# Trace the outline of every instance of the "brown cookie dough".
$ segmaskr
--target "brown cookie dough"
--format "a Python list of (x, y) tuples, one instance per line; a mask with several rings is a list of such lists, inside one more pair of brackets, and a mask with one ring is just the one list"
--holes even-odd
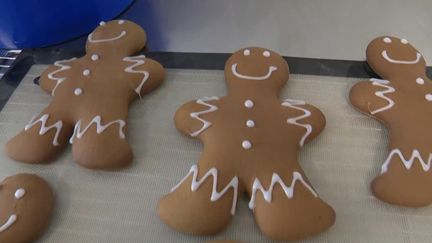
[(54, 195), (48, 183), (38, 176), (31, 174), (19, 174), (5, 178), (0, 185), (0, 242), (9, 243), (16, 243), (33, 242), (44, 232), (47, 227), (51, 217), (54, 205)]
[(207, 97), (186, 103), (176, 112), (174, 120), (177, 129), (188, 136), (200, 139), (204, 144), (204, 150), (197, 166), (193, 165), (189, 172), (170, 193), (161, 199), (158, 206), (158, 214), (165, 223), (180, 231), (192, 234), (214, 234), (223, 231), (235, 213), (237, 200), (242, 193), (247, 193), (250, 198), (249, 207), (253, 212), (258, 226), (265, 235), (278, 240), (288, 240), (301, 239), (324, 231), (335, 223), (335, 214), (333, 209), (321, 199), (311, 185), (297, 160), (299, 150), (321, 132), (325, 126), (325, 117), (317, 108), (302, 101), (287, 99), (281, 102), (277, 96), (289, 78), (289, 70), (286, 61), (278, 54), (263, 48), (251, 47), (236, 52), (228, 60), (225, 67), (225, 75), (228, 88), (228, 95), (224, 97)]
[(375, 39), (368, 45), (366, 53), (368, 65), (383, 79), (374, 79), (359, 82), (352, 87), (349, 96), (351, 104), (360, 111), (377, 119), (387, 126), (390, 134), (389, 153), (381, 168), (381, 174), (374, 179), (371, 188), (375, 196), (384, 201), (396, 205), (412, 207), (424, 206), (432, 203), (432, 173), (431, 169), (432, 153), (432, 127), (432, 84), (425, 74), (426, 66), (425, 61), (422, 56), (407, 40), (394, 37), (383, 36)]
[(81, 165), (89, 168), (102, 169), (110, 169), (127, 166), (131, 161), (133, 156), (132, 151), (125, 138), (129, 105), (133, 100), (144, 95), (159, 86), (164, 78), (164, 68), (157, 62), (147, 58), (143, 55), (130, 56), (142, 49), (146, 43), (146, 34), (141, 27), (132, 22), (123, 20), (116, 20), (106, 23), (102, 22), (88, 37), (85, 56), (56, 62), (41, 75), (40, 82), (41, 88), (53, 96), (52, 102), (38, 115), (33, 118), (18, 135), (10, 140), (6, 146), (6, 151), (9, 157), (18, 161), (29, 163), (43, 163), (51, 160), (70, 142), (73, 146), (73, 157)]

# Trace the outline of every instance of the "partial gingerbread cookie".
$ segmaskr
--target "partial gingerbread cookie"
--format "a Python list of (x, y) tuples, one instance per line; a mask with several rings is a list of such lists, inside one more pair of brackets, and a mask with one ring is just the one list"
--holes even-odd
[(43, 233), (48, 226), (52, 213), (54, 205), (54, 195), (48, 183), (38, 176), (31, 174), (18, 174), (9, 177), (0, 183), (0, 242), (17, 243), (33, 242)]
[(422, 56), (407, 40), (394, 37), (378, 37), (369, 44), (366, 52), (368, 65), (383, 79), (372, 79), (355, 84), (350, 91), (349, 97), (353, 106), (362, 112), (377, 119), (387, 126), (390, 134), (389, 153), (381, 168), (381, 174), (372, 181), (372, 190), (376, 197), (386, 202), (397, 205), (412, 207), (425, 206), (432, 203), (432, 172), (430, 168), (432, 159), (432, 84), (425, 74), (426, 68), (425, 61)]
[(225, 75), (230, 95), (223, 97), (207, 97), (186, 103), (176, 112), (174, 120), (177, 129), (188, 136), (200, 139), (204, 144), (204, 150), (198, 165), (193, 165), (188, 174), (159, 202), (158, 213), (161, 219), (170, 226), (180, 231), (193, 234), (214, 234), (223, 231), (235, 213), (238, 197), (245, 192), (250, 196), (249, 208), (253, 211), (258, 226), (265, 235), (278, 240), (290, 240), (301, 239), (324, 231), (335, 223), (335, 211), (321, 199), (311, 185), (297, 160), (299, 151), (305, 144), (315, 138), (325, 127), (325, 118), (321, 111), (303, 101), (288, 99), (280, 102), (278, 95), (289, 78), (289, 70), (286, 61), (276, 53), (263, 48), (251, 47), (236, 52), (228, 60), (225, 67)]
[(25, 127), (23, 131), (7, 143), (6, 152), (12, 159), (28, 163), (43, 163), (51, 160), (65, 147), (68, 142), (72, 143), (73, 156), (76, 161), (85, 167), (99, 169), (110, 169), (127, 166), (133, 158), (132, 151), (125, 138), (127, 123), (128, 107), (133, 100), (146, 94), (160, 85), (164, 78), (164, 68), (157, 62), (147, 58), (143, 55), (129, 56), (141, 50), (146, 45), (146, 34), (141, 27), (132, 22), (123, 20), (115, 20), (107, 23), (103, 22), (88, 36), (85, 56), (56, 62), (41, 75), (40, 82), (40, 87), (53, 96), (52, 102), (38, 115), (33, 118)]

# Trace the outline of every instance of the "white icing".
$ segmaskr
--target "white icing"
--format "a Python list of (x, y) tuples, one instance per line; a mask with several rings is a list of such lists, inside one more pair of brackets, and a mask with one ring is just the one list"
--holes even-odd
[(243, 53), (245, 56), (249, 56), (250, 54), (250, 50), (249, 49), (245, 49), (243, 52)]
[(15, 223), (17, 219), (17, 215), (13, 214), (12, 214), (4, 224), (0, 226), (0, 233), (6, 230), (10, 227)]
[(383, 41), (386, 43), (391, 43), (392, 41), (389, 37), (385, 37), (384, 39), (383, 37)]
[(55, 128), (56, 130), (55, 136), (54, 136), (53, 140), (53, 144), (54, 146), (58, 146), (59, 145), (58, 141), (58, 137), (60, 133), (62, 126), (63, 125), (61, 120), (57, 121), (57, 122), (50, 126), (47, 126), (47, 121), (49, 117), (49, 115), (47, 114), (42, 115), (39, 119), (35, 120), (36, 117), (33, 117), (29, 123), (25, 126), (24, 130), (26, 131), (33, 127), (35, 125), (40, 122), (41, 124), (39, 132), (39, 135), (43, 135), (49, 131), (50, 130)]
[(425, 97), (426, 100), (428, 101), (432, 101), (432, 94), (426, 94)]
[(82, 90), (81, 88), (77, 88), (74, 90), (74, 94), (77, 96), (81, 95), (83, 91)]
[(120, 39), (126, 35), (126, 31), (122, 30), (120, 34), (114, 37), (105, 39), (94, 39), (93, 36), (93, 32), (89, 34), (88, 39), (89, 42), (92, 43), (96, 43), (107, 42), (116, 40)]
[(401, 39), (401, 43), (404, 44), (408, 44), (408, 40), (404, 39)]
[(219, 98), (215, 96), (211, 97), (205, 97), (197, 100), (196, 103), (206, 106), (209, 109), (197, 112), (194, 112), (190, 114), (191, 117), (197, 119), (203, 123), (203, 126), (198, 130), (189, 134), (193, 137), (199, 136), (198, 135), (211, 126), (212, 123), (208, 121), (201, 118), (200, 115), (201, 115), (216, 111), (219, 108), (216, 106), (205, 102), (209, 101), (218, 100), (219, 100)]
[(371, 81), (373, 85), (382, 87), (387, 89), (380, 91), (375, 92), (375, 94), (376, 96), (386, 100), (388, 103), (389, 104), (385, 106), (370, 112), (372, 115), (389, 109), (393, 107), (394, 105), (394, 101), (385, 95), (386, 94), (395, 92), (395, 90), (392, 86), (386, 85), (391, 83), (387, 80), (375, 79), (373, 78), (369, 80)]
[(90, 70), (89, 69), (85, 69), (84, 71), (83, 69), (83, 75), (85, 76), (89, 76), (90, 74)]
[(282, 106), (288, 107), (301, 111), (305, 114), (299, 116), (287, 119), (287, 123), (305, 128), (306, 130), (305, 134), (302, 137), (299, 143), (300, 147), (303, 147), (305, 141), (312, 131), (313, 130), (311, 125), (310, 124), (306, 124), (298, 123), (299, 120), (306, 118), (311, 116), (311, 112), (308, 110), (300, 106), (307, 104), (303, 101), (299, 100), (287, 99), (285, 99), (283, 103), (282, 102)]
[(270, 52), (268, 51), (264, 51), (263, 54), (264, 57), (270, 57)]
[(247, 127), (252, 128), (255, 126), (255, 122), (252, 120), (247, 120), (246, 125)]
[(60, 72), (67, 70), (71, 68), (71, 66), (63, 64), (72, 61), (78, 59), (77, 58), (73, 58), (65, 60), (57, 61), (53, 65), (59, 67), (59, 69), (57, 69), (47, 75), (49, 79), (55, 80), (57, 82), (52, 90), (51, 95), (54, 96), (55, 91), (60, 84), (66, 80), (66, 77), (57, 78), (53, 76)]
[(419, 77), (419, 78), (416, 79), (416, 83), (422, 85), (424, 84), (424, 79)]
[(288, 199), (292, 199), (294, 196), (296, 182), (301, 182), (305, 187), (307, 189), (316, 197), (318, 197), (317, 193), (313, 190), (311, 186), (305, 181), (300, 173), (294, 170), (291, 185), (289, 186), (286, 185), (277, 173), (273, 173), (272, 177), (271, 184), (267, 190), (262, 186), (261, 181), (257, 178), (254, 180), (252, 188), (252, 194), (251, 198), (249, 202), (249, 207), (252, 211), (255, 207), (256, 194), (259, 189), (261, 191), (266, 202), (270, 203), (272, 200), (273, 189), (277, 183), (280, 185)]
[(97, 54), (93, 54), (91, 57), (92, 62), (93, 61), (95, 61), (99, 60), (99, 56)]
[(387, 173), (389, 164), (390, 163), (393, 156), (397, 155), (402, 162), (407, 170), (410, 170), (412, 166), (415, 161), (419, 161), (422, 167), (425, 172), (429, 171), (431, 167), (432, 155), (430, 153), (427, 162), (423, 160), (419, 151), (415, 149), (413, 150), (410, 158), (408, 159), (407, 160), (399, 149), (393, 149), (389, 154), (386, 160), (383, 164), (381, 170), (381, 174)]
[(273, 72), (277, 70), (277, 67), (275, 66), (270, 66), (268, 70), (267, 74), (266, 74), (262, 76), (251, 76), (245, 75), (238, 73), (237, 68), (238, 63), (236, 63), (232, 65), (232, 71), (233, 75), (237, 77), (242, 79), (257, 80), (264, 80), (269, 78)]
[(126, 138), (123, 130), (126, 124), (127, 123), (123, 120), (118, 119), (110, 122), (105, 125), (102, 125), (101, 120), (101, 116), (99, 116), (99, 115), (94, 117), (88, 125), (83, 129), (81, 129), (81, 120), (79, 120), (76, 124), (74, 128), (74, 131), (69, 141), (72, 145), (75, 137), (78, 139), (82, 138), (88, 129), (94, 124), (96, 125), (96, 134), (100, 134), (110, 126), (113, 125), (118, 124), (119, 128), (119, 137), (122, 139)]
[(101, 26), (105, 26), (106, 24), (106, 22), (102, 21), (100, 21), (99, 25)]
[(253, 101), (248, 99), (248, 101), (247, 99), (244, 103), (244, 106), (247, 108), (253, 108), (254, 106), (254, 102)]
[(145, 56), (143, 55), (138, 55), (140, 56), (127, 57), (123, 58), (123, 61), (129, 62), (133, 62), (134, 63), (124, 69), (125, 72), (132, 73), (136, 73), (143, 74), (143, 77), (139, 85), (135, 88), (135, 92), (141, 97), (141, 90), (144, 84), (147, 80), (149, 77), (149, 73), (148, 71), (138, 70), (134, 70), (134, 68), (144, 64), (145, 62)]
[(124, 24), (126, 22), (123, 20), (119, 20), (118, 23), (120, 25)]
[(252, 144), (249, 140), (246, 140), (242, 141), (242, 147), (247, 150), (248, 150), (252, 148)]
[(20, 189), (17, 189), (14, 195), (16, 199), (18, 199), (22, 198), (25, 194), (25, 190), (22, 188), (18, 188)]
[(417, 52), (416, 55), (416, 59), (409, 61), (403, 60), (399, 60), (393, 59), (389, 57), (386, 50), (383, 50), (381, 54), (388, 62), (396, 64), (415, 64), (419, 62), (421, 58), (421, 54)]
[(213, 176), (213, 182), (212, 193), (210, 199), (213, 202), (219, 200), (231, 187), (233, 190), (233, 197), (231, 210), (231, 214), (234, 215), (235, 213), (237, 200), (238, 188), (238, 177), (234, 176), (232, 180), (219, 192), (217, 190), (217, 186), (218, 182), (217, 180), (218, 176), (218, 172), (216, 168), (212, 168), (199, 180), (197, 180), (198, 174), (198, 169), (197, 165), (193, 165), (187, 175), (175, 186), (171, 190), (171, 192), (175, 191), (192, 173), (191, 191), (194, 192), (199, 189), (202, 183), (204, 183), (208, 177)]

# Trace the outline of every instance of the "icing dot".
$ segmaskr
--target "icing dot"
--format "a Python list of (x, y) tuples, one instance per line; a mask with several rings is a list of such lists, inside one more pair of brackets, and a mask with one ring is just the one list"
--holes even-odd
[(244, 102), (244, 106), (247, 108), (251, 108), (255, 105), (254, 104), (252, 100), (247, 100)]
[(268, 51), (264, 51), (263, 54), (263, 56), (268, 57), (270, 57), (270, 52)]
[(119, 19), (118, 24), (120, 24), (120, 25), (125, 23), (125, 21), (124, 20), (120, 20)]
[(14, 195), (16, 199), (18, 199), (22, 198), (25, 194), (25, 190), (22, 188), (18, 188), (20, 189), (17, 189)]
[(401, 43), (404, 44), (408, 44), (408, 43), (407, 39), (401, 39)]
[(244, 140), (242, 143), (242, 147), (247, 150), (252, 148), (252, 145), (250, 141), (248, 140)]
[(246, 125), (247, 127), (251, 128), (255, 126), (255, 122), (252, 120), (247, 120)]
[(382, 40), (386, 43), (390, 43), (393, 41), (388, 37), (386, 37)]
[(416, 81), (417, 84), (423, 85), (424, 83), (424, 79), (420, 78), (417, 78)]
[(427, 101), (432, 101), (432, 94), (426, 94), (425, 98), (426, 98)]
[(249, 49), (245, 49), (243, 53), (245, 56), (249, 56), (250, 54), (250, 50)]
[(93, 54), (91, 57), (91, 60), (96, 61), (100, 58), (99, 57), (97, 54)]
[(100, 21), (99, 25), (101, 26), (105, 26), (106, 24), (106, 22), (102, 21)]
[(84, 77), (85, 76), (89, 76), (90, 74), (90, 70), (89, 69), (85, 69), (83, 72)]
[(82, 90), (81, 88), (77, 88), (74, 90), (74, 94), (77, 96), (81, 95), (83, 91)]

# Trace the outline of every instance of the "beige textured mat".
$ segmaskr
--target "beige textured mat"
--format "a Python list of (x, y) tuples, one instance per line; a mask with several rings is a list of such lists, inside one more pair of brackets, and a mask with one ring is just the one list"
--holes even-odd
[[(166, 227), (158, 218), (155, 210), (158, 199), (180, 180), (197, 160), (202, 147), (198, 141), (186, 138), (174, 129), (172, 118), (177, 108), (186, 101), (205, 96), (225, 96), (226, 90), (222, 71), (168, 70), (167, 82), (161, 88), (133, 104), (130, 112), (128, 138), (135, 154), (133, 166), (127, 169), (115, 172), (90, 171), (72, 162), (70, 147), (54, 163), (46, 165), (28, 165), (14, 162), (0, 152), (0, 178), (20, 172), (33, 172), (46, 178), (54, 187), (57, 198), (57, 206), (52, 224), (40, 242), (197, 242), (212, 239), (232, 239), (250, 242), (263, 242), (269, 240), (260, 234), (247, 205), (247, 197), (240, 198), (236, 215), (226, 231), (214, 237), (194, 237), (181, 234)], [(337, 215), (336, 224), (328, 231), (305, 242), (432, 242), (432, 207), (420, 209), (407, 209), (390, 206), (375, 199), (370, 192), (369, 183), (379, 172), (381, 164), (386, 159), (387, 133), (379, 123), (354, 111), (346, 101), (347, 90), (357, 79), (297, 75), (293, 75), (283, 92), (283, 96), (306, 101), (320, 108), (326, 116), (328, 124), (322, 135), (304, 148), (300, 160), (306, 173), (319, 194), (335, 208)], [(46, 66), (33, 66), (0, 114), (0, 147), (16, 133), (50, 101), (50, 97), (32, 83), (33, 78), (40, 74)]]

